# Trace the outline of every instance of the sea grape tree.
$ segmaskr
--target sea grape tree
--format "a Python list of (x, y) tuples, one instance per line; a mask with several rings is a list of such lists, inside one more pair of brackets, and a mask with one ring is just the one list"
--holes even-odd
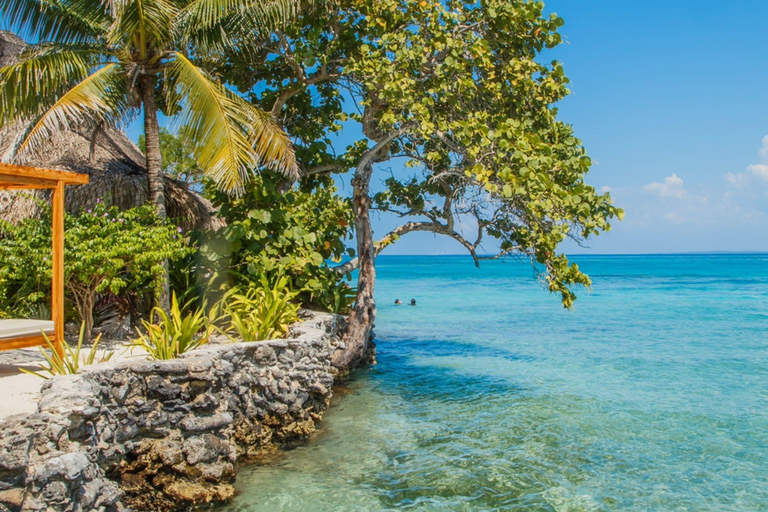
[[(545, 15), (543, 2), (490, 0), (480, 3), (461, 1), (437, 2), (401, 0), (360, 1), (353, 4), (360, 17), (354, 22), (361, 36), (361, 50), (351, 55), (344, 71), (356, 85), (351, 91), (363, 109), (356, 117), (370, 143), (359, 145), (353, 179), (358, 258), (359, 277), (357, 303), (349, 322), (347, 361), (362, 356), (375, 315), (373, 291), (376, 253), (400, 236), (413, 231), (428, 231), (453, 237), (467, 249), (476, 263), (480, 260), (479, 249), (484, 236), (497, 239), (501, 250), (495, 257), (519, 253), (531, 257), (552, 292), (560, 293), (564, 306), (570, 307), (574, 301), (573, 285), (590, 285), (590, 279), (557, 248), (568, 237), (580, 241), (610, 229), (610, 220), (623, 214), (612, 204), (608, 194), (600, 194), (583, 180), (592, 163), (570, 126), (558, 120), (555, 104), (568, 94), (568, 80), (559, 62), (541, 63), (541, 53), (561, 43), (559, 16)], [(370, 183), (378, 163), (401, 157), (420, 172), (406, 181), (389, 177), (386, 190), (371, 198)], [(398, 214), (408, 221), (377, 242), (373, 238), (369, 211), (371, 206)], [(456, 227), (461, 217), (472, 218), (477, 230), (471, 238)]]
[[(559, 62), (545, 62), (543, 53), (561, 43), (559, 16), (545, 14), (543, 3), (523, 0), (448, 1), (406, 0), (350, 0), (338, 3), (333, 14), (306, 16), (294, 30), (282, 32), (262, 48), (261, 60), (251, 66), (232, 65), (223, 73), (241, 88), (259, 91), (263, 109), (270, 109), (296, 141), (296, 153), (306, 181), (331, 172), (351, 172), (358, 257), (339, 269), (343, 272), (359, 269), (355, 307), (349, 318), (345, 352), (336, 355), (339, 366), (361, 357), (366, 348), (375, 316), (375, 255), (407, 232), (426, 231), (449, 236), (464, 246), (476, 263), (484, 258), (520, 255), (530, 258), (551, 291), (559, 294), (566, 308), (574, 304), (574, 286), (591, 284), (589, 278), (557, 248), (567, 237), (580, 243), (610, 228), (611, 221), (624, 213), (584, 181), (591, 162), (572, 127), (558, 119), (556, 104), (568, 94), (568, 80)], [(370, 218), (372, 208), (401, 216), (403, 224), (384, 236), (374, 238)], [(340, 152), (335, 152), (329, 134), (356, 121), (363, 137)], [(386, 188), (372, 195), (371, 183), (380, 173)], [(499, 252), (489, 257), (481, 244), (488, 239)], [(385, 173), (400, 163), (411, 168), (411, 173)], [(458, 226), (472, 225), (472, 234)]]

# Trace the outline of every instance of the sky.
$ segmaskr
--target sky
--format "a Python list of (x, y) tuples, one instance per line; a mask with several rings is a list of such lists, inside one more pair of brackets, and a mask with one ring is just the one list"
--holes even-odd
[[(625, 221), (615, 222), (612, 232), (590, 240), (588, 249), (572, 245), (563, 246), (567, 253), (621, 254), (728, 251), (768, 251), (768, 39), (764, 27), (768, 14), (768, 1), (654, 0), (548, 0), (546, 10), (564, 17), (564, 44), (542, 55), (546, 60), (560, 59), (571, 82), (572, 94), (559, 105), (561, 119), (573, 125), (595, 163), (586, 181), (601, 190), (610, 192), (616, 205), (625, 209)], [(388, 254), (461, 254), (462, 247), (449, 238), (413, 232), (386, 250)], [(397, 224), (396, 220), (383, 216), (374, 218), (374, 230), (379, 237)], [(343, 192), (351, 193), (342, 179)], [(134, 137), (140, 128), (132, 127)]]

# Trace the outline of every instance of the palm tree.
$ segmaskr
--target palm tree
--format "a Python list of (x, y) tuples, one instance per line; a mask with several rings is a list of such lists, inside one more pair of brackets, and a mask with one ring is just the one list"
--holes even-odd
[(174, 116), (193, 142), (194, 156), (203, 170), (224, 190), (236, 195), (241, 192), (251, 170), (263, 164), (293, 178), (299, 174), (290, 141), (270, 115), (236, 95), (194, 62), (211, 61), (228, 49), (247, 49), (272, 29), (296, 15), (299, 0), (0, 0), (0, 12), (5, 25), (40, 43), (23, 52), (18, 62), (0, 68), (0, 129), (21, 120), (29, 125), (15, 144), (13, 158), (18, 161), (43, 148), (55, 132), (85, 125), (98, 129), (105, 125), (118, 125), (143, 110), (149, 197), (161, 218), (166, 216), (160, 153), (158, 110)]
[(295, 0), (43, 0), (0, 0), (0, 13), (8, 26), (40, 42), (23, 53), (20, 61), (0, 69), (0, 129), (20, 119), (31, 120), (29, 128), (15, 150), (17, 159), (41, 148), (54, 132), (84, 123), (117, 124), (143, 108), (151, 198), (160, 216), (164, 214), (158, 120), (158, 98), (163, 102), (165, 113), (176, 115), (181, 127), (191, 135), (195, 156), (202, 169), (225, 190), (236, 194), (241, 191), (251, 169), (263, 164), (290, 176), (296, 176), (297, 168), (289, 139), (268, 114), (233, 93), (192, 61), (212, 58), (229, 48), (244, 47), (294, 15), (299, 3)]

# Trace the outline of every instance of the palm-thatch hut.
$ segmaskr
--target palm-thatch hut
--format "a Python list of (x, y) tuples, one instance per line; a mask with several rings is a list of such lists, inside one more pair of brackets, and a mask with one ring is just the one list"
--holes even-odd
[[(82, 126), (74, 130), (60, 133), (54, 136), (45, 150), (20, 163), (32, 166), (84, 173), (90, 176), (90, 184), (67, 188), (65, 204), (67, 211), (74, 213), (91, 207), (100, 199), (123, 209), (145, 204), (148, 197), (148, 183), (144, 156), (133, 142), (121, 131), (103, 127)], [(200, 195), (189, 189), (185, 183), (165, 177), (165, 191), (167, 214), (185, 230), (196, 228), (201, 229), (220, 227), (221, 223), (210, 203)], [(36, 215), (40, 209), (33, 196), (50, 201), (50, 192), (39, 191), (34, 193), (0, 192), (0, 218), (12, 222)], [(0, 68), (12, 64), (26, 47), (25, 43), (13, 33), (0, 30)], [(14, 151), (26, 126), (20, 123), (0, 131), (0, 162), (11, 163), (14, 158)]]

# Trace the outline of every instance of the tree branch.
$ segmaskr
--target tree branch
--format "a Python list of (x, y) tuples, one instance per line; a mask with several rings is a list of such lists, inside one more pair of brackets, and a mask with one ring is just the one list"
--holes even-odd
[(287, 101), (294, 96), (300, 93), (306, 87), (320, 83), (327, 80), (329, 81), (341, 78), (342, 75), (338, 73), (328, 73), (326, 64), (323, 64), (319, 73), (307, 79), (302, 69), (301, 75), (297, 77), (297, 82), (279, 94), (276, 99), (271, 110), (272, 115), (276, 117)]
[(317, 174), (321, 174), (330, 172), (341, 171), (347, 168), (341, 164), (333, 163), (335, 164), (327, 164), (321, 165), (304, 170), (301, 171), (301, 176), (308, 176)]
[[(388, 246), (393, 244), (399, 237), (414, 231), (433, 231), (434, 224), (429, 222), (409, 222), (396, 228), (381, 239), (375, 243), (375, 251), (374, 256), (378, 256), (381, 251)], [(352, 271), (358, 268), (358, 258), (354, 258), (348, 262), (333, 268), (333, 270), (340, 274), (344, 274)]]
[(406, 122), (399, 128), (382, 137), (375, 146), (367, 151), (361, 159), (357, 166), (358, 169), (363, 169), (373, 164), (376, 158), (383, 149), (388, 146), (390, 142), (406, 133), (419, 125), (415, 122)]

